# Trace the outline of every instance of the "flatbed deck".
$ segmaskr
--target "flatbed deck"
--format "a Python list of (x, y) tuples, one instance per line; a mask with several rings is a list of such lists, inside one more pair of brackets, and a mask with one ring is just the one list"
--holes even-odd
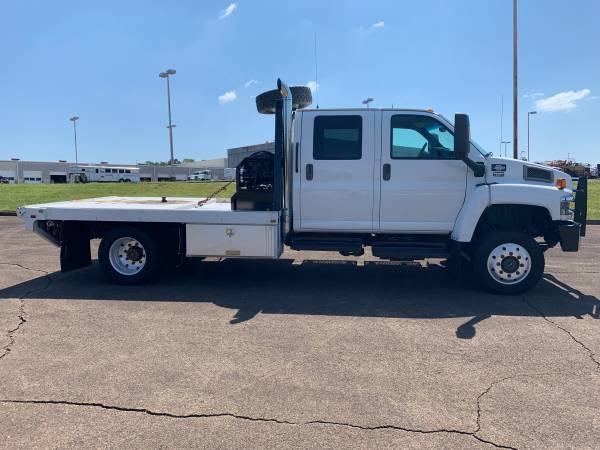
[(27, 229), (33, 230), (33, 223), (38, 220), (85, 221), (128, 222), (151, 222), (197, 224), (265, 225), (272, 225), (279, 222), (279, 213), (275, 211), (240, 211), (232, 210), (229, 199), (215, 199), (180, 197), (167, 197), (165, 202), (161, 197), (119, 197), (113, 196), (24, 206), (17, 209), (17, 214), (24, 220)]

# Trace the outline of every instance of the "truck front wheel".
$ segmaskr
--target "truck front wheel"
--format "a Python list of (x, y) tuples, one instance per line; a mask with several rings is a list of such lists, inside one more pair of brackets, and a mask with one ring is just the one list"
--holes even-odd
[(102, 239), (98, 254), (100, 265), (104, 273), (109, 280), (124, 285), (134, 285), (143, 284), (154, 279), (159, 268), (159, 254), (157, 246), (151, 236), (143, 230), (133, 227), (117, 227), (108, 231)]
[(484, 237), (476, 247), (473, 257), (473, 267), (477, 280), (481, 286), (492, 293), (501, 294), (518, 294), (528, 290), (538, 283), (543, 274), (545, 264), (544, 255), (538, 243), (531, 237), (525, 233), (513, 231), (493, 232)]

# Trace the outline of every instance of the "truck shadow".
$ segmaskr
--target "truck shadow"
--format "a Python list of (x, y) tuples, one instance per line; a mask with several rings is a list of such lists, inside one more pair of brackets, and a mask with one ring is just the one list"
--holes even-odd
[(56, 273), (49, 275), (52, 281), (46, 288), (41, 277), (0, 290), (0, 300), (12, 298), (92, 300), (179, 302), (207, 302), (236, 311), (229, 323), (236, 324), (250, 320), (259, 314), (286, 314), (430, 319), (465, 317), (469, 319), (457, 328), (456, 336), (461, 339), (469, 339), (475, 336), (477, 324), (492, 316), (539, 316), (541, 311), (547, 317), (584, 317), (600, 318), (600, 302), (597, 297), (583, 293), (550, 274), (546, 274), (538, 286), (525, 295), (511, 297), (487, 294), (451, 278), (448, 271), (439, 265), (393, 264), (382, 262), (368, 262), (358, 266), (355, 261), (234, 260), (205, 261), (189, 270), (164, 275), (159, 283), (142, 287), (113, 285), (106, 282), (96, 263), (90, 267), (66, 274)]

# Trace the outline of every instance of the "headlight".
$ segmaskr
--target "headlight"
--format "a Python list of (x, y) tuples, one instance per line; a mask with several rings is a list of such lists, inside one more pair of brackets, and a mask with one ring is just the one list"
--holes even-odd
[(567, 215), (571, 215), (574, 213), (573, 212), (570, 208), (570, 204), (574, 199), (574, 198), (571, 194), (570, 196), (566, 196), (561, 198), (560, 209), (560, 215), (563, 216)]

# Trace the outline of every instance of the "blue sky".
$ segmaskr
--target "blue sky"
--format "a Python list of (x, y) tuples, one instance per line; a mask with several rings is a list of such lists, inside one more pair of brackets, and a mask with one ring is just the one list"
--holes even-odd
[[(3, 68), (0, 72), (0, 159), (74, 160), (70, 117), (78, 114), (79, 161), (124, 163), (168, 159), (168, 145), (165, 83), (157, 74), (170, 67), (178, 70), (172, 81), (175, 156), (205, 159), (224, 156), (228, 147), (264, 142), (273, 138), (273, 117), (256, 114), (253, 96), (273, 87), (277, 76), (292, 84), (314, 83), (313, 28), (318, 33), (318, 92), (320, 107), (356, 107), (367, 97), (374, 97), (373, 107), (432, 107), (450, 118), (456, 110), (471, 114), (472, 135), (487, 151), (499, 152), (501, 99), (504, 95), (504, 137), (512, 141), (512, 0), (346, 1), (303, 0), (169, 1), (1, 1), (0, 50)], [(600, 1), (520, 0), (520, 149), (527, 149), (527, 110), (539, 109), (541, 113), (532, 118), (531, 150), (534, 161), (571, 157), (594, 164), (600, 162), (600, 48)]]

